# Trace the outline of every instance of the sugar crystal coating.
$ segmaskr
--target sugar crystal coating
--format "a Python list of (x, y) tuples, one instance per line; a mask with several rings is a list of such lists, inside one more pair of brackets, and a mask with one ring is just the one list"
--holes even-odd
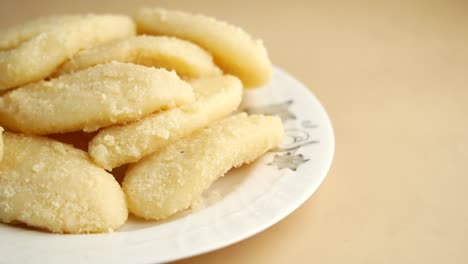
[(226, 76), (208, 77), (189, 82), (193, 88), (195, 93), (196, 99), (193, 103), (184, 105), (180, 107), (161, 112), (155, 113), (133, 123), (122, 125), (113, 126), (100, 131), (97, 136), (93, 138), (89, 145), (89, 151), (96, 163), (108, 170), (126, 163), (136, 162), (143, 157), (164, 147), (191, 133), (196, 130), (205, 126), (214, 121), (227, 115), (235, 110), (240, 104), (242, 97), (242, 83), (234, 76), (224, 75)]
[(219, 20), (209, 17), (201, 15), (196, 15), (184, 12), (164, 9), (160, 8), (142, 8), (137, 13), (135, 17), (137, 28), (140, 33), (159, 35), (166, 35), (173, 36), (191, 41), (197, 44), (208, 51), (212, 54), (217, 65), (225, 72), (239, 77), (242, 81), (245, 87), (254, 87), (262, 85), (270, 81), (272, 68), (267, 52), (262, 42), (253, 38), (240, 28)]
[(118, 123), (135, 121), (146, 115), (162, 109), (167, 109), (193, 101), (194, 97), (191, 86), (180, 79), (174, 72), (170, 72), (164, 69), (158, 69), (132, 64), (113, 62), (112, 63), (99, 65), (82, 71), (45, 81), (34, 83), (11, 91), (0, 97), (0, 123), (11, 130), (40, 135), (69, 132), (82, 130), (86, 132), (91, 132), (103, 127)]
[(179, 211), (187, 208), (197, 201), (204, 191), (218, 178), (222, 176), (230, 169), (253, 161), (280, 143), (283, 135), (282, 121), (277, 117), (257, 115), (247, 116), (244, 112), (218, 121), (171, 145), (150, 155), (131, 166), (127, 172), (122, 186), (127, 198), (129, 211), (138, 216), (148, 219), (163, 219)]
[(80, 50), (111, 40), (135, 35), (135, 24), (129, 17), (120, 15), (75, 15), (44, 18), (29, 22), (6, 31), (0, 34), (0, 90), (6, 90), (43, 79), (51, 74), (61, 64)]
[(124, 194), (112, 175), (95, 165), (88, 157), (87, 153), (67, 145), (47, 138), (4, 132), (4, 157), (0, 164), (0, 220), (7, 223), (18, 222), (60, 233), (86, 233), (107, 232), (117, 229), (126, 221), (128, 214)]

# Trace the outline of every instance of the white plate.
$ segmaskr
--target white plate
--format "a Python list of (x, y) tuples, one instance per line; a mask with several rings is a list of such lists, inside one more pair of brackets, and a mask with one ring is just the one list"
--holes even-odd
[(275, 67), (272, 82), (263, 88), (246, 91), (242, 108), (249, 113), (277, 114), (281, 116), (286, 129), (286, 135), (282, 145), (277, 149), (267, 154), (255, 163), (232, 171), (214, 184), (206, 194), (205, 206), (192, 212), (183, 212), (166, 221), (158, 222), (139, 220), (132, 217), (120, 231), (109, 234), (87, 235), (59, 235), (0, 224), (0, 263), (152, 263), (169, 261), (187, 257), (217, 249), (234, 243), (251, 236), (269, 227), (288, 215), (313, 194), (325, 177), (331, 164), (334, 150), (334, 137), (330, 121), (320, 103), (303, 85), (283, 71)]

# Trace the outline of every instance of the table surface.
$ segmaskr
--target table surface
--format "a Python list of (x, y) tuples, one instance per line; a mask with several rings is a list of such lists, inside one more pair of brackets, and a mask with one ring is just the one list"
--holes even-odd
[(93, 1), (89, 0), (71, 1), (2, 1), (0, 5), (0, 27), (5, 27), (39, 15), (62, 12), (121, 12), (130, 13), (138, 6), (153, 4), (211, 15), (241, 26), (254, 35), (263, 39), (274, 63), (285, 69), (307, 85), (323, 103), (333, 122), (336, 138), (336, 152), (331, 171), (319, 189), (306, 203), (284, 220), (258, 235), (226, 248), (178, 262), (186, 263), (272, 263), (468, 263), (468, 251), (468, 158), (468, 1), (305, 1), (189, 1)]

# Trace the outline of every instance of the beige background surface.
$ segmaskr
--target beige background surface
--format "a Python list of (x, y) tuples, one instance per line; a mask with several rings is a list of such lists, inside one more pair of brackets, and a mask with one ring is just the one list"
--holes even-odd
[(322, 186), (304, 205), (284, 220), (264, 232), (230, 247), (180, 262), (185, 263), (314, 263), (468, 263), (468, 257), (468, 97), (468, 1), (341, 1), (152, 1), (99, 1), (95, 0), (65, 1), (8, 1), (0, 0), (0, 26), (4, 27), (35, 16), (58, 12), (130, 12), (142, 3), (171, 7), (213, 15), (241, 26), (253, 34), (264, 39), (274, 63), (284, 68), (306, 84), (321, 100), (331, 116), (336, 134), (336, 155), (331, 171)]

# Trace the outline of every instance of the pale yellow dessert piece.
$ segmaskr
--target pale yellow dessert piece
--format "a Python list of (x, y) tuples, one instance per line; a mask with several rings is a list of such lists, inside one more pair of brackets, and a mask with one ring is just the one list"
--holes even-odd
[(128, 217), (128, 213), (124, 195), (119, 185), (111, 174), (94, 164), (86, 153), (70, 146), (44, 137), (30, 136), (5, 132), (3, 136), (4, 140), (4, 157), (0, 164), (0, 220), (7, 223), (21, 222), (31, 226), (59, 233), (91, 233), (110, 232), (122, 226)]
[(222, 176), (230, 169), (253, 161), (280, 143), (283, 135), (283, 128), (280, 118), (271, 116), (253, 115), (248, 117), (244, 112), (218, 121), (171, 145), (159, 151), (152, 154), (131, 166), (127, 172), (122, 186), (126, 196), (129, 211), (138, 216), (148, 219), (163, 219), (179, 211), (187, 208), (197, 201), (205, 190), (218, 178)]
[(211, 55), (200, 47), (188, 41), (183, 40), (171, 37), (159, 36), (137, 36), (124, 39), (117, 40), (105, 43), (95, 47), (81, 51), (60, 67), (54, 75), (55, 76), (80, 70), (99, 64), (106, 63), (113, 61), (127, 62), (160, 68), (165, 68), (169, 70), (174, 70), (180, 76), (188, 79), (209, 76), (220, 75), (221, 71), (214, 63)]
[(36, 36), (44, 32), (52, 29), (57, 27), (57, 25), (64, 23), (68, 23), (81, 17), (77, 15), (54, 15), (50, 16), (42, 17), (32, 20), (4, 29), (0, 29), (0, 51), (12, 49), (18, 46), (23, 42), (27, 41)]
[(153, 114), (133, 123), (122, 125), (114, 126), (100, 130), (96, 137), (93, 138), (89, 144), (89, 152), (97, 164), (108, 170), (126, 163), (136, 162), (141, 158), (160, 149), (193, 132), (194, 131), (207, 125), (215, 120), (225, 116), (237, 109), (242, 99), (242, 84), (239, 79), (233, 76), (225, 75), (226, 76), (208, 77), (189, 82), (194, 90), (196, 101), (191, 104), (186, 105), (166, 111)]
[(99, 65), (82, 71), (45, 81), (34, 83), (11, 91), (0, 97), (0, 124), (11, 130), (40, 135), (69, 132), (82, 130), (86, 132), (90, 132), (114, 124), (135, 121), (153, 112), (192, 102), (194, 98), (191, 86), (179, 78), (175, 72), (170, 72), (164, 69), (158, 69), (132, 64), (114, 62), (112, 63)]
[(0, 36), (4, 36), (4, 39), (0, 39), (1, 46), (7, 50), (0, 51), (0, 91), (13, 88), (45, 78), (55, 71), (56, 68), (79, 51), (110, 40), (127, 37), (135, 35), (135, 25), (130, 17), (119, 15), (83, 15), (81, 16), (63, 16), (56, 18), (48, 18), (39, 19), (37, 23), (37, 28), (34, 27), (34, 21), (26, 24), (22, 26), (18, 26)]
[(240, 78), (246, 87), (254, 87), (266, 84), (270, 80), (272, 72), (272, 66), (265, 48), (261, 40), (254, 39), (247, 33), (240, 28), (207, 16), (190, 14), (185, 12), (169, 10), (158, 8), (142, 8), (136, 14), (135, 19), (139, 33), (147, 34), (164, 35), (174, 36), (194, 42), (211, 53), (212, 53), (216, 64), (226, 73), (233, 74)]

